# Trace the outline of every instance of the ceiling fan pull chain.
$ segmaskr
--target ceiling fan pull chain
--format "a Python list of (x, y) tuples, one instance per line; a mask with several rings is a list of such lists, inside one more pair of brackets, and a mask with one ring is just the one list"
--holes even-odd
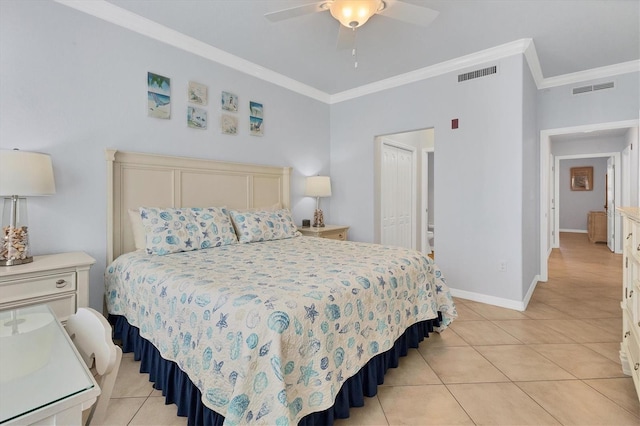
[(356, 30), (355, 26), (352, 30), (353, 30), (353, 43), (352, 56), (354, 59), (354, 69), (358, 69), (357, 48)]

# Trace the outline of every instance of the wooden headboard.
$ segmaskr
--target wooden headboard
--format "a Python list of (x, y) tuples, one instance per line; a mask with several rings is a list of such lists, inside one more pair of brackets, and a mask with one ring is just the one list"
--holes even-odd
[(128, 209), (144, 206), (151, 207), (193, 207), (224, 206), (235, 209), (270, 207), (278, 203), (284, 208), (290, 208), (290, 182), (291, 168), (224, 162), (212, 160), (119, 151), (106, 149), (107, 172), (107, 265), (120, 255), (135, 250), (134, 241), (128, 214)]

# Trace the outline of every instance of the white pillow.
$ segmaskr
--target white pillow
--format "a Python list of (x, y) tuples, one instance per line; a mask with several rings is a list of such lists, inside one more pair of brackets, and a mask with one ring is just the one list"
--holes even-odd
[(144, 227), (140, 213), (138, 209), (129, 209), (128, 211), (131, 228), (133, 233), (135, 249), (137, 250), (146, 249), (146, 240)]

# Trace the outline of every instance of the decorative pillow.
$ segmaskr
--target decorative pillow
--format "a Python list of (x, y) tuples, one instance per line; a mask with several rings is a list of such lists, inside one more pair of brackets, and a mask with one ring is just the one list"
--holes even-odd
[(238, 240), (227, 210), (225, 207), (210, 207), (208, 208), (193, 208), (189, 209), (193, 216), (195, 222), (199, 228), (201, 238), (199, 242), (199, 248), (201, 249), (232, 244), (236, 244)]
[(244, 243), (266, 241), (290, 238), (300, 235), (288, 209), (281, 209), (274, 211), (258, 211), (252, 212), (231, 210), (230, 215), (238, 237), (239, 242)]
[(133, 235), (135, 248), (137, 250), (146, 249), (146, 243), (145, 230), (140, 213), (139, 209), (129, 209), (128, 213)]
[(188, 251), (237, 243), (237, 239), (225, 208), (214, 207), (210, 208), (152, 208), (140, 207), (140, 215), (144, 226), (146, 242), (145, 246), (148, 254), (162, 255), (184, 251)]

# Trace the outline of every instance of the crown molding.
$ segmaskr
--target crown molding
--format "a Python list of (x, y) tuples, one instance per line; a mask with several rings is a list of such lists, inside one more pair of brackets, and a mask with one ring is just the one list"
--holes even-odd
[(103, 0), (53, 0), (56, 2), (148, 37), (183, 50), (257, 78), (327, 104), (334, 104), (456, 71), (519, 54), (524, 55), (538, 89), (548, 88), (603, 78), (634, 72), (640, 72), (640, 60), (632, 61), (548, 78), (544, 78), (533, 40), (529, 38), (522, 39), (460, 57), (331, 95), (301, 82), (236, 56)]
[(434, 77), (480, 64), (500, 59), (517, 54), (522, 54), (533, 43), (531, 39), (522, 39), (477, 52), (427, 67), (358, 87), (332, 95), (329, 103), (334, 104), (366, 95), (393, 88)]
[(577, 72), (553, 77), (545, 78), (542, 82), (538, 84), (538, 89), (543, 89), (571, 84), (575, 84), (597, 79), (608, 78), (618, 75), (635, 72), (640, 72), (640, 59), (626, 62)]
[(167, 44), (194, 54), (252, 76), (325, 103), (329, 103), (330, 98), (328, 94), (298, 81), (229, 53), (136, 14), (103, 0), (88, 1), (84, 0), (53, 0), (58, 3), (69, 7)]

